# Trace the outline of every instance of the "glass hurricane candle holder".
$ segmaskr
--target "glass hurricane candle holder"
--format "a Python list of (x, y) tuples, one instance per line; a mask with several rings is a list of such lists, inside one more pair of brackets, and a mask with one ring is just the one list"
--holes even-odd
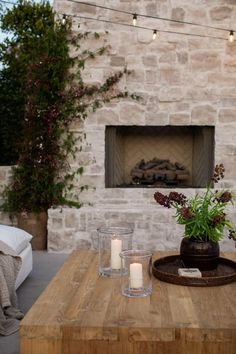
[(98, 231), (99, 253), (99, 275), (107, 277), (115, 277), (121, 275), (121, 261), (120, 254), (122, 251), (132, 249), (132, 241), (133, 231), (131, 228), (123, 227), (102, 227), (97, 230)]
[(122, 294), (129, 297), (144, 297), (150, 295), (152, 292), (152, 254), (150, 251), (140, 250), (128, 250), (124, 251), (120, 254), (122, 261), (122, 265), (121, 276), (122, 274), (121, 282), (121, 286)]

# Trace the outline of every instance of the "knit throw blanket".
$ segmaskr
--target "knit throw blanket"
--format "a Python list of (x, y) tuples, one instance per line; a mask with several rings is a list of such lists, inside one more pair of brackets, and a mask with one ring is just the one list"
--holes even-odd
[(23, 318), (23, 314), (17, 309), (17, 297), (15, 289), (15, 281), (21, 266), (21, 258), (17, 255), (15, 251), (7, 245), (4, 242), (0, 241), (0, 335), (6, 336), (11, 334), (15, 332), (19, 329), (19, 321)]

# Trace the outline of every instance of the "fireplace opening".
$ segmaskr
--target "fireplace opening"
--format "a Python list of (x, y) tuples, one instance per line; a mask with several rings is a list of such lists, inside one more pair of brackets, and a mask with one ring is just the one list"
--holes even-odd
[(197, 188), (206, 187), (210, 180), (214, 166), (214, 127), (210, 126), (106, 126), (105, 135), (105, 184), (106, 188), (156, 187), (165, 188), (176, 187), (183, 188)]

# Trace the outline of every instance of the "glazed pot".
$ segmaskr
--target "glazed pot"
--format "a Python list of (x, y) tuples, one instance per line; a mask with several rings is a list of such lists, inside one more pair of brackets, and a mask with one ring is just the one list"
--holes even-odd
[(197, 268), (202, 271), (214, 270), (218, 266), (219, 250), (219, 243), (211, 241), (203, 241), (191, 238), (184, 237), (181, 242), (180, 249), (180, 255), (185, 267), (188, 268)]

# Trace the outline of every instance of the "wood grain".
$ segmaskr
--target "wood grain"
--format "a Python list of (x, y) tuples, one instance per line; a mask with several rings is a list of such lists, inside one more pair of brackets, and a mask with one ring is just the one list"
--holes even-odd
[[(153, 278), (153, 292), (151, 296), (143, 299), (130, 299), (121, 295), (119, 279), (102, 278), (98, 276), (98, 254), (94, 251), (74, 251), (22, 321), (20, 328), (20, 354), (141, 354), (190, 354), (236, 354), (236, 299), (235, 295), (236, 283), (210, 288), (201, 288), (182, 286), (165, 283)], [(169, 255), (165, 252), (155, 254), (154, 259)], [(222, 256), (236, 260), (236, 253)]]

